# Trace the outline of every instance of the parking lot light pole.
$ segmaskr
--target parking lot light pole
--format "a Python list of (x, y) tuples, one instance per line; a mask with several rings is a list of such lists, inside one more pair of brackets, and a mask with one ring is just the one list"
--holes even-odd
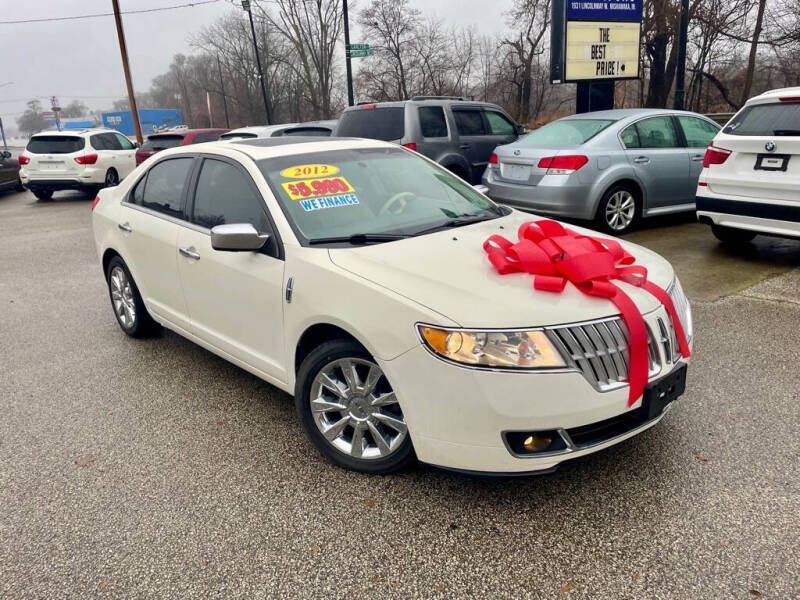
[(258, 76), (262, 93), (264, 105), (265, 105), (266, 122), (267, 126), (271, 124), (271, 113), (261, 64), (253, 18), (250, 5), (250, 0), (242, 0), (242, 8), (248, 13), (252, 36), (258, 72)]
[(139, 120), (138, 110), (136, 104), (130, 71), (126, 43), (121, 18), (119, 4), (118, 0), (112, 0), (112, 3), (119, 43), (129, 101), (136, 138), (139, 144), (143, 144), (143, 138)]

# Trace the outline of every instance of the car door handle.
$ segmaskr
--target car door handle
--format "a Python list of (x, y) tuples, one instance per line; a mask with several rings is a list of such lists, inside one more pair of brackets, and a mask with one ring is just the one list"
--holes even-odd
[(470, 144), (462, 144), (458, 147), (460, 147), (460, 149), (467, 150), (471, 148)]
[(194, 260), (198, 260), (201, 258), (199, 253), (195, 251), (194, 247), (184, 248), (186, 247), (179, 247), (179, 253), (183, 256)]
[(691, 158), (692, 161), (701, 161), (704, 159), (704, 155), (693, 155)]
[(649, 158), (645, 156), (640, 156), (633, 159), (633, 162), (639, 164), (646, 164), (650, 162)]
[(122, 223), (118, 224), (118, 228), (122, 231), (127, 233), (131, 233), (132, 229), (128, 222), (124, 222), (126, 223)]

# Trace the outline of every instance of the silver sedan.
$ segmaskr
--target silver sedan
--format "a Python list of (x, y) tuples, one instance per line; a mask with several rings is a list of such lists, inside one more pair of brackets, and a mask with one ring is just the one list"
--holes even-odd
[(695, 192), (702, 167), (705, 150), (720, 128), (714, 121), (696, 113), (655, 109), (620, 109), (575, 115), (554, 121), (507, 145), (497, 147), (483, 176), (482, 182), (494, 200), (528, 211), (561, 217), (595, 220), (598, 228), (608, 233), (621, 234), (631, 229), (641, 217), (695, 210)]

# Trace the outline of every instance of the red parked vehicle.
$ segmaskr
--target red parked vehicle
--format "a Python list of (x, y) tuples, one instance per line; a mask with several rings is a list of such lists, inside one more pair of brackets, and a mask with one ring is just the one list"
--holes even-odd
[(189, 129), (156, 133), (149, 136), (145, 142), (136, 152), (136, 162), (137, 166), (154, 154), (162, 150), (174, 147), (218, 140), (221, 134), (228, 132), (230, 129), (218, 128), (207, 128), (203, 129)]

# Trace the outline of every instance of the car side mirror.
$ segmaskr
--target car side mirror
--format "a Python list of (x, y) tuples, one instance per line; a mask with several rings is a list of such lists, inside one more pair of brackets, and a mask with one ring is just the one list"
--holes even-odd
[(1, 156), (4, 160), (5, 159), (11, 158), (12, 155), (11, 155), (10, 151), (6, 151), (3, 151)]
[(251, 223), (237, 223), (235, 224), (225, 224), (216, 226), (211, 229), (211, 244), (213, 249), (221, 251), (253, 251), (261, 249), (267, 242), (270, 238), (269, 234), (260, 234)]
[(522, 135), (526, 133), (526, 129), (524, 125), (518, 124), (517, 124), (515, 128), (516, 134), (518, 135)]

